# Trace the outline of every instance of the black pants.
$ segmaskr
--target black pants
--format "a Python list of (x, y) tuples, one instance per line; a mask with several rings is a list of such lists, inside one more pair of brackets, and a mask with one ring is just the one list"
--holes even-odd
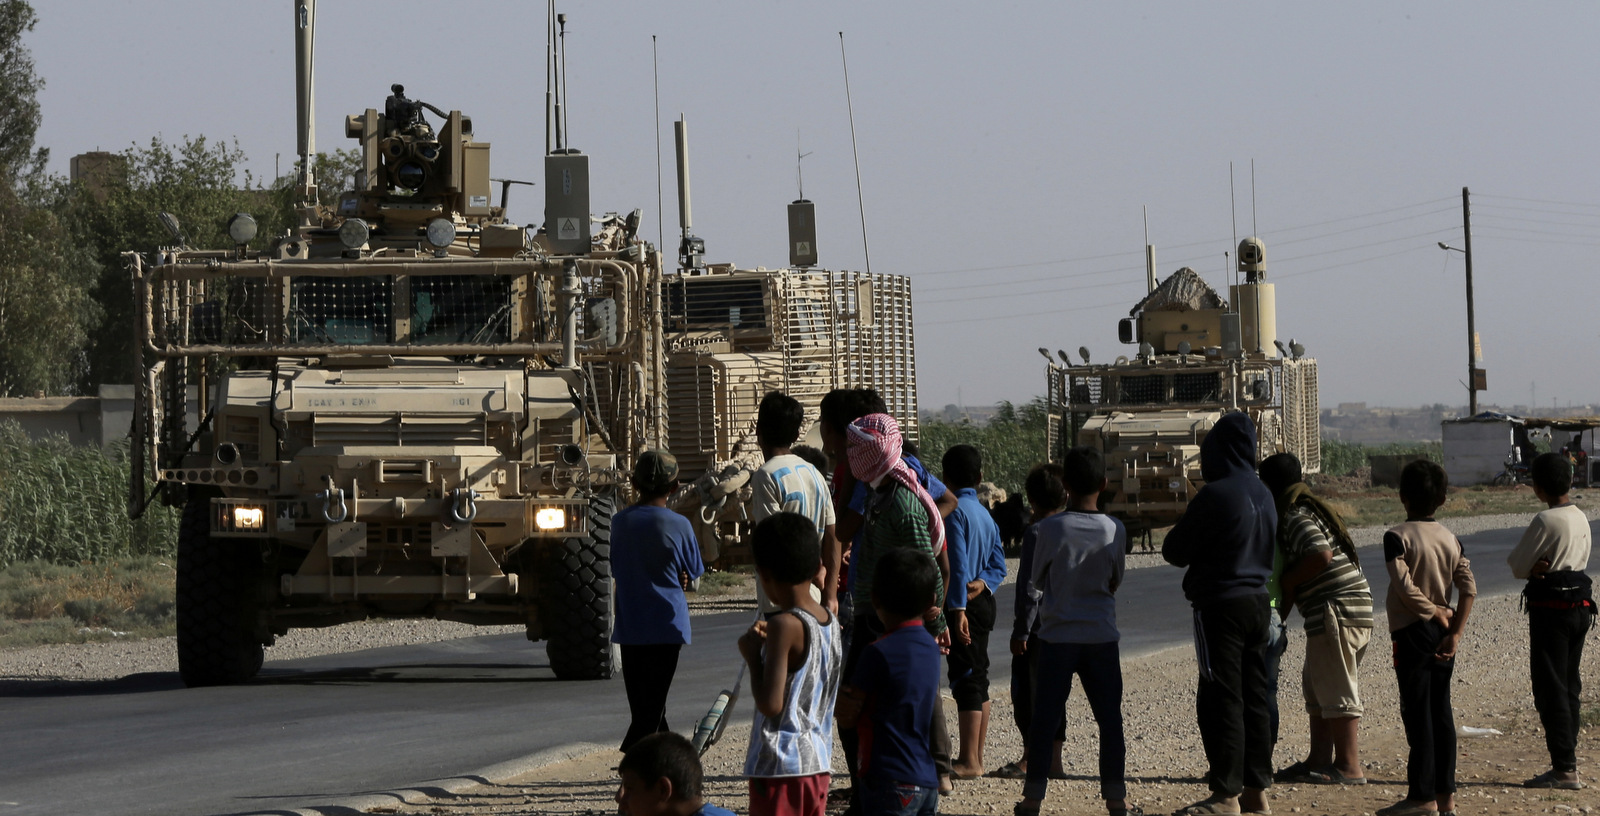
[(996, 622), (997, 610), (993, 594), (987, 589), (969, 601), (965, 612), (971, 638), (971, 644), (953, 643), (947, 660), (949, 685), (959, 711), (979, 711), (989, 699), (989, 682), (988, 675), (990, 663), (988, 652), (990, 636)]
[[(867, 647), (885, 634), (883, 624), (871, 609), (855, 616), (849, 648), (846, 652), (841, 675), (841, 684), (849, 684), (861, 657)], [(929, 732), (931, 744), (930, 748), (938, 774), (942, 776), (951, 774), (951, 744), (943, 714), (942, 695), (936, 695)], [(839, 727), (839, 735), (849, 773), (856, 790), (858, 805), (861, 787), (858, 775), (859, 729)]]
[(1407, 775), (1409, 800), (1421, 803), (1455, 791), (1456, 736), (1451, 699), (1453, 660), (1439, 661), (1434, 656), (1438, 645), (1447, 633), (1446, 628), (1434, 619), (1414, 623), (1391, 633), (1402, 721), (1409, 746)]
[[(1120, 666), (1119, 643), (1088, 644), (1039, 642), (1040, 650), (1035, 659), (1035, 712), (1028, 734), (1046, 735), (1064, 725), (1065, 709), (1075, 674), (1080, 680), (1099, 731), (1099, 767), (1101, 797), (1107, 801), (1126, 798), (1125, 774), (1126, 750), (1122, 711), (1123, 681)], [(1023, 792), (1024, 797), (1044, 800), (1048, 785), (1048, 772), (1054, 752), (1052, 740), (1030, 737), (1025, 741), (1028, 770)]]
[(1270, 787), (1272, 754), (1271, 729), (1268, 698), (1266, 652), (1271, 616), (1267, 594), (1217, 601), (1194, 610), (1195, 640), (1200, 676), (1197, 695), (1198, 724), (1209, 766), (1207, 778), (1210, 789), (1221, 796), (1239, 795), (1244, 787), (1263, 789)]
[(1592, 617), (1586, 608), (1564, 609), (1529, 607), (1530, 629), (1530, 671), (1534, 701), (1542, 723), (1553, 771), (1571, 772), (1576, 770), (1575, 748), (1579, 726), (1581, 681), (1579, 672), (1584, 641), (1592, 625)]
[[(1015, 724), (1026, 747), (1033, 714), (1035, 694), (1035, 667), (1042, 642), (1035, 633), (1029, 637), (1024, 654), (1012, 656), (1011, 691)], [(1055, 742), (1064, 742), (1066, 733), (1064, 713), (1054, 736)]]
[(621, 744), (621, 750), (626, 751), (637, 741), (648, 735), (669, 730), (665, 714), (666, 703), (681, 652), (682, 644), (648, 644), (644, 645), (620, 645), (623, 664), (623, 679), (631, 716), (631, 724)]

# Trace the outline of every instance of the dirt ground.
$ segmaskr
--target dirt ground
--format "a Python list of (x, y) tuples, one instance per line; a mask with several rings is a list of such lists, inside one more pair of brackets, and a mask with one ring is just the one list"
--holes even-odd
[[(1498, 729), (1500, 735), (1459, 739), (1458, 812), (1464, 814), (1590, 813), (1600, 806), (1600, 787), (1576, 791), (1539, 791), (1520, 788), (1519, 782), (1548, 768), (1542, 735), (1528, 692), (1525, 618), (1517, 610), (1514, 596), (1481, 601), (1463, 642), (1454, 691), (1458, 726)], [(1129, 797), (1149, 814), (1166, 813), (1204, 796), (1204, 760), (1194, 722), (1194, 667), (1190, 650), (1179, 648), (1124, 662)], [(1370, 783), (1364, 786), (1278, 785), (1271, 790), (1271, 805), (1277, 814), (1369, 814), (1404, 797), (1406, 745), (1400, 725), (1386, 631), (1375, 634), (1361, 673), (1367, 712), (1362, 728), (1362, 751)], [(540, 769), (508, 781), (421, 804), (371, 811), (414, 815), (483, 816), (490, 814), (614, 814), (617, 752), (603, 751)], [(1095, 729), (1084, 701), (1075, 694), (1068, 706), (1067, 780), (1053, 783), (1043, 811), (1047, 814), (1104, 814), (1097, 794)], [(742, 700), (722, 741), (706, 756), (707, 800), (746, 813), (746, 784), (740, 775), (750, 720), (749, 702)], [(1284, 719), (1274, 765), (1279, 768), (1305, 755), (1305, 725), (1299, 687), (1304, 637), (1291, 621), (1291, 646), (1285, 657), (1279, 697)], [(940, 801), (940, 813), (985, 816), (1008, 813), (1020, 795), (1021, 781), (988, 778), (957, 782), (955, 794)], [(986, 764), (991, 769), (1018, 757), (1021, 749), (1005, 688), (995, 688)], [(1579, 738), (1579, 765), (1586, 778), (1600, 763), (1597, 729), (1590, 727)], [(1593, 668), (1599, 637), (1591, 638), (1585, 668)], [(843, 786), (841, 753), (836, 750), (836, 789)], [(1597, 704), (1594, 689), (1585, 693), (1587, 707)], [(673, 721), (687, 722), (692, 712), (682, 712)], [(954, 706), (946, 705), (954, 734)], [(707, 705), (716, 692), (707, 688)]]

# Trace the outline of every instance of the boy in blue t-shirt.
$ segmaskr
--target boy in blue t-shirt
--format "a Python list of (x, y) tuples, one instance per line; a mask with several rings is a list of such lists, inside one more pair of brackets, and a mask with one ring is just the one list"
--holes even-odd
[(644, 737), (627, 750), (617, 769), (621, 780), (615, 799), (623, 816), (735, 816), (730, 810), (705, 802), (702, 797), (703, 771), (697, 751), (689, 740), (675, 733), (663, 732)]
[(685, 593), (690, 582), (705, 572), (696, 537), (688, 519), (665, 506), (678, 483), (678, 463), (672, 454), (661, 449), (642, 452), (635, 464), (631, 480), (640, 497), (636, 503), (617, 513), (612, 520), (611, 557), (615, 608), (612, 641), (620, 647), (623, 660), (623, 679), (632, 719), (620, 749), (625, 751), (648, 734), (669, 730), (664, 711), (682, 647), (690, 642), (690, 624)]
[(862, 815), (933, 816), (937, 810), (939, 781), (930, 744), (931, 722), (939, 684), (940, 647), (924, 626), (924, 613), (937, 606), (941, 582), (937, 565), (926, 554), (910, 549), (892, 549), (878, 558), (871, 603), (887, 634), (865, 648), (848, 685), (840, 690), (836, 716), (841, 726), (859, 730), (859, 801)]

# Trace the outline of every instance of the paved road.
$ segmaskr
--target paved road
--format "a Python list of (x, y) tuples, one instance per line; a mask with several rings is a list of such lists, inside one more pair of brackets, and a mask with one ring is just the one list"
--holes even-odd
[[(554, 680), (541, 647), (516, 636), (490, 636), (293, 661), (269, 662), (258, 682), (240, 687), (186, 690), (173, 673), (142, 674), (111, 682), (48, 684), (0, 696), (0, 816), (67, 813), (188, 814), (272, 813), (467, 772), (577, 740), (610, 743), (624, 732), (628, 716), (621, 682), (571, 683)], [(1125, 655), (1134, 656), (1188, 643), (1190, 627), (1178, 569), (1159, 567), (1130, 571), (1119, 608)], [(695, 644), (686, 650), (668, 707), (674, 728), (686, 731), (704, 711), (716, 690), (730, 683), (738, 662), (732, 643), (748, 623), (748, 612), (729, 612), (694, 619)], [(1516, 589), (1503, 560), (1521, 531), (1501, 530), (1470, 536), (1464, 542), (1484, 596)], [(1009, 664), (1005, 625), (991, 645), (996, 683), (1007, 683)], [(1363, 563), (1378, 599), (1387, 587), (1380, 553), (1368, 550)], [(1002, 618), (1008, 618), (1012, 594), (1009, 584), (999, 594)]]

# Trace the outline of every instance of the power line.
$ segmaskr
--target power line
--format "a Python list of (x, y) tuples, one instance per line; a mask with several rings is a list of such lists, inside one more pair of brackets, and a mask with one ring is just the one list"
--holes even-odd
[(1493, 195), (1485, 195), (1480, 193), (1475, 195), (1475, 198), (1479, 198), (1500, 199), (1514, 201), (1562, 206), (1573, 206), (1600, 209), (1600, 204), (1595, 203), (1573, 202), (1566, 202), (1540, 199)]
[[(929, 277), (942, 275), (1004, 270), (1083, 262), (1130, 256), (1142, 256), (1142, 252), (1130, 251), (1072, 258), (1062, 258), (1012, 264), (917, 272), (912, 274), (916, 277)], [(1280, 234), (1398, 212), (1448, 201), (1455, 201), (1454, 197), (1446, 197), (1377, 211), (1273, 230), (1273, 234)], [(1295, 243), (1388, 225), (1443, 212), (1455, 212), (1454, 208), (1450, 207), (1351, 229), (1277, 242), (1282, 244)], [(1208, 239), (1179, 244), (1161, 245), (1160, 249), (1177, 250), (1214, 244), (1220, 239)]]
[(937, 300), (920, 301), (924, 305), (930, 305), (946, 303), (959, 303), (1021, 297), (1029, 297), (1075, 291), (1130, 285), (1140, 282), (1130, 279), (1097, 284), (1039, 290), (1029, 292), (1007, 293), (970, 297), (960, 297)]
[(1546, 225), (1569, 226), (1584, 228), (1600, 228), (1600, 221), (1588, 223), (1557, 221), (1546, 219), (1527, 218), (1489, 213), (1485, 217), (1496, 220), (1513, 221)]
[(1419, 246), (1395, 251), (1322, 267), (1315, 268), (1286, 274), (1278, 275), (1277, 279), (1287, 279), (1329, 270), (1338, 269), (1384, 259), (1396, 257), (1430, 248), (1426, 246)]
[(945, 325), (974, 322), (986, 322), (996, 320), (1008, 320), (1020, 318), (1060, 314), (1098, 309), (1118, 307), (1127, 303), (1121, 301), (1109, 303), (1022, 313), (1010, 313), (989, 316), (933, 321), (918, 321), (917, 326)]
[(1103, 269), (1087, 272), (1058, 274), (1003, 281), (988, 281), (980, 283), (922, 287), (919, 291), (949, 291), (966, 289), (999, 287), (1066, 279), (1073, 279), (1113, 273), (1128, 273), (1135, 268), (1131, 266), (1118, 266), (1118, 267)]

